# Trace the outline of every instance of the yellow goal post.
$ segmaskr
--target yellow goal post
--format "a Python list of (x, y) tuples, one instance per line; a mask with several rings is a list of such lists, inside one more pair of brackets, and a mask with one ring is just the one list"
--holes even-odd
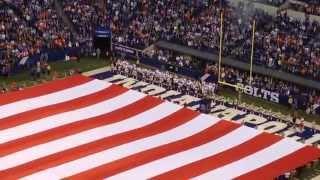
[[(244, 90), (245, 88), (236, 84), (232, 84), (221, 80), (221, 69), (222, 59), (223, 47), (223, 43), (224, 27), (223, 29), (224, 23), (224, 15), (222, 10), (221, 9), (220, 20), (220, 43), (219, 48), (220, 46), (219, 52), (218, 71), (218, 84), (235, 88), (239, 92)], [(254, 51), (255, 32), (256, 21), (254, 20), (253, 19), (252, 34), (251, 47), (250, 66), (250, 70), (249, 83), (251, 86), (252, 82), (252, 71), (253, 67)]]

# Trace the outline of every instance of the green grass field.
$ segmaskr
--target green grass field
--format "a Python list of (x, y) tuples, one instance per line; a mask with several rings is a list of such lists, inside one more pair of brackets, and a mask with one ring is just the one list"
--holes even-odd
[[(69, 61), (67, 62), (63, 61), (59, 61), (50, 63), (52, 71), (52, 72), (56, 71), (59, 75), (60, 76), (65, 76), (63, 75), (67, 73), (72, 69), (78, 69), (84, 72), (107, 66), (109, 62), (104, 59), (87, 58), (83, 58), (79, 61), (81, 62), (73, 61)], [(25, 70), (19, 73), (6, 77), (0, 76), (0, 86), (7, 86), (14, 82), (28, 86), (31, 86), (36, 83), (40, 82), (44, 80), (50, 80), (53, 73), (50, 74), (52, 75), (42, 75), (41, 78), (35, 81), (31, 79), (30, 71)]]

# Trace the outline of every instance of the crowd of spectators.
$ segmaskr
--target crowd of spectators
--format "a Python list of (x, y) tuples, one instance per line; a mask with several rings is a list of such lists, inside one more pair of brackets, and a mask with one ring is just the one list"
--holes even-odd
[(161, 49), (153, 49), (149, 51), (144, 52), (150, 57), (156, 59), (160, 62), (165, 64), (170, 65), (177, 67), (184, 68), (192, 69), (201, 65), (198, 64), (202, 61), (194, 61), (190, 56), (186, 56), (179, 54), (173, 52), (173, 51)]
[(70, 38), (70, 33), (63, 25), (60, 21), (55, 11), (51, 6), (52, 2), (51, 0), (41, 1), (34, 1), (36, 0), (28, 1), (18, 0), (16, 1), (9, 1), (5, 3), (2, 1), (2, 5), (0, 8), (0, 60), (0, 64), (1, 70), (0, 74), (5, 75), (9, 75), (17, 64), (24, 58), (32, 56), (36, 54), (40, 54), (43, 49), (61, 48), (65, 47), (66, 43)]
[[(220, 28), (220, 11), (224, 13), (224, 44), (223, 55), (230, 55), (244, 61), (248, 61), (250, 54), (252, 21), (256, 18), (257, 28), (254, 62), (260, 65), (289, 72), (313, 79), (319, 80), (320, 48), (312, 41), (320, 32), (319, 23), (313, 22), (307, 17), (305, 21), (301, 22), (290, 17), (284, 12), (273, 18), (261, 11), (256, 10), (248, 4), (241, 4), (237, 7), (233, 7), (225, 1), (216, 0), (196, 1), (186, 1), (182, 0), (174, 1), (167, 0), (161, 1), (152, 0), (148, 1), (127, 0), (111, 1), (95, 1), (91, 2), (82, 0), (62, 1), (63, 10), (73, 24), (78, 34), (77, 39), (73, 39), (70, 31), (61, 20), (52, 4), (52, 0), (36, 1), (17, 0), (11, 2), (23, 12), (23, 16), (18, 18), (17, 25), (25, 24), (24, 29), (30, 29), (28, 35), (33, 38), (24, 44), (36, 44), (27, 46), (28, 51), (36, 51), (44, 46), (54, 48), (72, 46), (79, 41), (84, 43), (88, 49), (92, 49), (92, 38), (96, 25), (108, 26), (112, 29), (114, 42), (137, 48), (143, 49), (160, 39), (176, 42), (190, 47), (213, 52), (219, 52)], [(283, 3), (278, 0), (270, 3)]]
[[(104, 1), (100, 1), (94, 2), (95, 1), (77, 0), (69, 0), (67, 1), (62, 1), (63, 10), (73, 24), (76, 29), (78, 35), (77, 39), (81, 42), (86, 43), (88, 48), (92, 48), (92, 41), (94, 32), (96, 27), (99, 26), (106, 27), (107, 25), (106, 14), (106, 9), (103, 8), (104, 4), (103, 6)], [(89, 45), (90, 43), (90, 47), (88, 47)]]
[(24, 0), (11, 1), (10, 4), (14, 6), (17, 14), (21, 13), (21, 17), (23, 21), (25, 21), (28, 26), (33, 29), (39, 37), (33, 37), (42, 43), (42, 48), (44, 47), (52, 49), (57, 48), (62, 48), (66, 47), (71, 40), (72, 40), (70, 31), (68, 27), (64, 25), (61, 19), (58, 15), (56, 10), (53, 5), (53, 0), (43, 0), (45, 1), (32, 0), (28, 1)]
[(13, 64), (16, 60), (15, 56), (19, 56), (22, 51), (18, 51), (18, 49), (17, 44), (18, 46), (19, 40), (13, 37), (18, 33), (16, 29), (20, 29), (21, 26), (22, 28), (20, 32), (21, 33), (28, 32), (28, 30), (23, 28), (24, 26), (25, 25), (19, 23), (19, 18), (13, 14), (15, 13), (9, 9), (5, 8), (1, 8), (0, 11), (0, 18), (1, 16), (0, 23), (0, 62), (1, 74), (7, 75), (10, 72), (11, 68), (11, 64)]
[(25, 0), (1, 0), (0, 15), (0, 75), (9, 75), (17, 64), (24, 58), (33, 56), (34, 55), (39, 55), (43, 52), (54, 49), (61, 49), (79, 47), (81, 42), (86, 46), (86, 50), (92, 52), (94, 51), (92, 48), (92, 37), (94, 26), (98, 24), (106, 27), (106, 21), (101, 9), (99, 12), (96, 8), (91, 7), (87, 1), (63, 1), (64, 11), (70, 17), (76, 28), (79, 36), (75, 36), (72, 32), (69, 26), (65, 25), (57, 11), (53, 0), (42, 0), (44, 1), (32, 0), (29, 1)]
[[(118, 43), (139, 48), (144, 48), (160, 39), (177, 42), (194, 48), (218, 51), (219, 47), (220, 17), (220, 13), (223, 7), (225, 13), (224, 20), (226, 30), (224, 35), (226, 48), (225, 50), (228, 51), (236, 46), (238, 42), (246, 39), (247, 32), (252, 17), (249, 17), (250, 12), (239, 11), (238, 9), (227, 5), (225, 1), (214, 0), (200, 1), (185, 1), (181, 0), (175, 1), (166, 0), (162, 1), (131, 1), (122, 0), (115, 2), (108, 1), (107, 6), (109, 10), (107, 17), (114, 33), (114, 41)], [(268, 21), (268, 18), (263, 20)], [(244, 18), (237, 18), (241, 16)]]
[[(260, 29), (256, 32), (255, 51), (254, 62), (258, 64), (263, 65), (269, 68), (277, 69), (310, 78), (311, 79), (320, 80), (320, 45), (316, 43), (312, 43), (314, 38), (320, 33), (320, 26), (318, 22), (309, 20), (308, 15), (303, 23), (288, 16), (286, 12), (278, 14), (271, 26)], [(241, 47), (234, 52), (237, 58), (241, 59), (248, 62), (250, 58), (251, 48), (251, 41), (246, 41)]]
[(176, 42), (190, 47), (213, 52), (218, 52), (219, 48), (220, 18), (220, 14), (222, 7), (224, 14), (224, 47), (223, 52), (224, 56), (231, 55), (241, 60), (249, 61), (251, 46), (251, 33), (253, 19), (255, 18), (257, 23), (256, 43), (255, 50), (255, 63), (268, 67), (285, 71), (318, 80), (320, 76), (318, 68), (320, 61), (319, 47), (312, 41), (320, 34), (320, 28), (319, 23), (312, 21), (307, 17), (304, 22), (288, 17), (286, 13), (281, 13), (276, 17), (273, 18), (263, 12), (255, 10), (249, 5), (240, 4), (239, 7), (233, 7), (224, 2), (221, 6), (219, 1), (204, 1), (197, 3), (198, 1), (164, 1), (120, 1), (114, 2), (108, 1), (107, 4), (109, 10), (107, 17), (112, 27), (115, 42), (137, 48), (144, 48), (160, 39)]
[(165, 88), (169, 89), (173, 89), (179, 92), (197, 97), (201, 97), (212, 96), (215, 94), (216, 87), (215, 83), (202, 82), (192, 79), (188, 78), (184, 78), (168, 71), (161, 71), (157, 69), (155, 70), (143, 68), (130, 63), (124, 60), (119, 59), (114, 63), (112, 67), (112, 71), (126, 76), (135, 78), (135, 79), (158, 85)]

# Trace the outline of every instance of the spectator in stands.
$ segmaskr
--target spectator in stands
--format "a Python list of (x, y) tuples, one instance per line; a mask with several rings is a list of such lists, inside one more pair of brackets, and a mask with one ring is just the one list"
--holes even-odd
[(212, 97), (215, 93), (216, 89), (216, 84), (212, 83), (206, 83), (184, 78), (180, 78), (180, 77), (172, 73), (159, 71), (160, 70), (150, 70), (138, 67), (127, 62), (122, 60), (118, 60), (112, 67), (112, 71), (118, 73), (123, 74), (127, 76), (132, 77), (158, 85), (162, 87), (168, 88), (172, 88), (182, 93), (198, 97), (204, 97), (208, 96)]

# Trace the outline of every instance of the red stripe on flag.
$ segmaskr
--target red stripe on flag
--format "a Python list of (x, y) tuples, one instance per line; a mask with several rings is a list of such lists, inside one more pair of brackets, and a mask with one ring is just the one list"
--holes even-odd
[(218, 168), (238, 160), (243, 158), (258, 151), (267, 147), (277, 142), (282, 139), (281, 137), (265, 133), (263, 133), (237, 146), (232, 148), (210, 157), (200, 160), (179, 168), (173, 170), (162, 174), (151, 179), (185, 179), (198, 176), (207, 172)]
[(206, 129), (199, 133), (187, 138), (168, 144), (148, 150), (138, 153), (116, 161), (112, 162), (90, 170), (83, 172), (66, 179), (100, 179), (106, 177), (108, 177), (136, 167), (162, 158), (168, 156), (202, 145), (219, 138), (228, 133), (234, 130), (240, 126), (240, 125), (226, 121), (221, 121)]
[(24, 89), (23, 91), (18, 91), (5, 93), (0, 95), (0, 105), (3, 105), (15, 102), (16, 101), (22, 100), (24, 99), (36, 97), (52, 93), (79, 85), (90, 81), (91, 79), (87, 77), (80, 75), (74, 75), (76, 76), (71, 76), (64, 79), (61, 79), (53, 81), (36, 86)]
[(247, 180), (266, 179), (273, 179), (289, 171), (293, 170), (306, 164), (311, 161), (320, 157), (320, 152), (319, 150), (315, 148), (310, 146), (307, 146), (303, 148), (282, 158), (275, 161), (265, 166), (261, 167), (246, 174), (242, 175), (236, 179), (243, 180)]
[[(0, 179), (17, 179), (37, 172), (46, 169), (60, 165), (80, 158), (92, 154), (117, 146), (136, 140), (157, 134), (168, 130), (176, 127), (196, 117), (199, 113), (192, 111), (188, 109), (182, 109), (166, 117), (161, 120), (147, 126), (126, 132), (112, 136), (104, 138), (100, 140), (90, 143), (83, 145), (48, 156), (10, 169), (5, 170), (0, 173)], [(126, 113), (122, 112), (121, 114), (116, 114), (118, 115), (113, 117), (117, 119), (121, 116), (125, 116)], [(140, 107), (135, 106), (134, 109), (140, 109)]]
[[(138, 101), (126, 106), (106, 114), (91, 118), (79, 121), (55, 128), (29, 136), (25, 137), (0, 145), (0, 156), (5, 156), (18, 151), (34, 146), (41, 144), (61, 138), (87, 130), (124, 120), (128, 118), (143, 112), (160, 104), (162, 100), (148, 96)], [(138, 106), (140, 108), (134, 108)]]
[[(40, 119), (57, 114), (74, 110), (78, 109), (95, 104), (102, 101), (110, 99), (123, 93), (129, 90), (127, 89), (116, 85), (112, 85), (112, 86), (98, 92), (81, 97), (74, 99), (70, 101), (64, 102), (57, 104), (47, 106), (21, 113), (5, 118), (1, 119), (0, 122), (0, 130), (2, 130), (20, 125), (36, 120)], [(0, 147), (0, 153), (1, 151), (1, 145)], [(0, 155), (1, 157), (1, 152)]]

